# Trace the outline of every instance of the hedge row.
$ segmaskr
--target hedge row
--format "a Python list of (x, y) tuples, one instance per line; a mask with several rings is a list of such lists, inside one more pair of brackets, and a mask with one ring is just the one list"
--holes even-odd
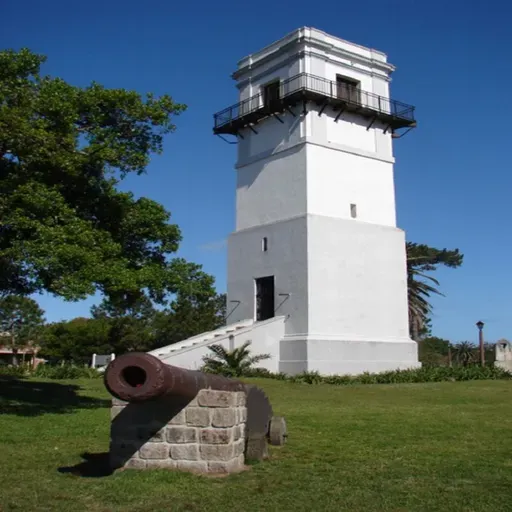
[[(317, 372), (307, 372), (295, 375), (286, 375), (282, 373), (273, 373), (259, 368), (246, 371), (243, 377), (266, 378), (280, 380), (294, 383), (344, 385), (375, 384), (423, 383), (432, 382), (512, 379), (512, 373), (491, 365), (483, 367), (475, 364), (467, 366), (424, 366), (418, 369), (389, 371), (375, 374), (367, 373), (353, 376), (345, 375), (336, 375), (322, 376)], [(0, 375), (6, 375), (18, 377), (34, 377), (56, 379), (99, 378), (103, 375), (96, 370), (86, 367), (67, 364), (56, 366), (41, 364), (35, 369), (25, 366), (0, 366)]]
[(66, 379), (93, 378), (98, 378), (102, 376), (102, 374), (96, 370), (85, 366), (77, 366), (70, 364), (56, 366), (44, 364), (40, 364), (34, 370), (32, 367), (25, 365), (21, 365), (16, 367), (10, 366), (0, 366), (0, 375), (10, 376), (23, 378), (24, 377), (35, 377), (61, 380)]
[(291, 376), (280, 373), (275, 374), (263, 369), (255, 369), (245, 373), (244, 377), (255, 377), (276, 379), (294, 383), (344, 385), (375, 384), (425, 383), (430, 382), (455, 381), (486, 380), (512, 379), (512, 373), (491, 365), (483, 367), (476, 365), (468, 366), (424, 366), (418, 369), (389, 371), (375, 374), (367, 373), (353, 376), (345, 375), (338, 375), (322, 376), (317, 372), (308, 372)]

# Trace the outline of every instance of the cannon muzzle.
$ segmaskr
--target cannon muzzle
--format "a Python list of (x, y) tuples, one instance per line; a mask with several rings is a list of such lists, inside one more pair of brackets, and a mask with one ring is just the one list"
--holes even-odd
[(167, 395), (190, 399), (194, 398), (201, 389), (209, 389), (225, 391), (246, 391), (246, 385), (240, 381), (217, 375), (209, 374), (199, 371), (188, 370), (168, 365), (150, 354), (134, 352), (121, 355), (109, 363), (104, 375), (104, 382), (107, 389), (114, 397), (129, 402), (140, 402), (157, 398)]

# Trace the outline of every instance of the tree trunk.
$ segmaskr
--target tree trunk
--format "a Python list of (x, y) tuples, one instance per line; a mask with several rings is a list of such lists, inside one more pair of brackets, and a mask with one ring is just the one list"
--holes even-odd
[(12, 363), (14, 367), (18, 367), (19, 366), (18, 353), (18, 349), (15, 347), (13, 347), (12, 350)]
[(417, 320), (413, 318), (411, 324), (411, 337), (414, 341), (418, 342), (419, 340), (419, 327), (418, 322)]

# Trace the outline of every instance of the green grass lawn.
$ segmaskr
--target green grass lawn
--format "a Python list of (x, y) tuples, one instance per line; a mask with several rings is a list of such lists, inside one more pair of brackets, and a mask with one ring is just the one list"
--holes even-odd
[(0, 511), (210, 511), (349, 511), (353, 512), (416, 511), (486, 511), (512, 511), (512, 381), (484, 381), (428, 384), (356, 386), (303, 385), (269, 380), (254, 381), (265, 389), (272, 402), (275, 413), (284, 415), (288, 421), (289, 438), (285, 447), (271, 448), (271, 460), (253, 465), (249, 471), (223, 478), (202, 477), (183, 473), (161, 471), (141, 472), (131, 470), (108, 476), (78, 476), (66, 470), (84, 461), (80, 454), (101, 454), (108, 450), (109, 422), (109, 399), (101, 380), (60, 381), (10, 381), (0, 378)]

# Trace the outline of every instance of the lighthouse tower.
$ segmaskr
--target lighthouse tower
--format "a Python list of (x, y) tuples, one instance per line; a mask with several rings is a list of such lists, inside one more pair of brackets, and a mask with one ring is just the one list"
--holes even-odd
[(391, 99), (389, 91), (390, 76), (394, 69), (383, 53), (345, 41), (316, 29), (304, 27), (291, 33), (280, 40), (241, 60), (234, 75), (239, 91), (239, 103), (215, 114), (214, 134), (236, 136), (238, 144), (236, 203), (236, 228), (228, 241), (228, 324), (250, 319), (261, 323), (278, 316), (285, 318), (284, 335), (274, 342), (279, 345), (278, 370), (291, 374), (306, 371), (318, 371), (323, 374), (351, 374), (418, 367), (417, 344), (409, 338), (405, 241), (404, 232), (396, 226), (392, 140), (416, 124), (413, 107)]

